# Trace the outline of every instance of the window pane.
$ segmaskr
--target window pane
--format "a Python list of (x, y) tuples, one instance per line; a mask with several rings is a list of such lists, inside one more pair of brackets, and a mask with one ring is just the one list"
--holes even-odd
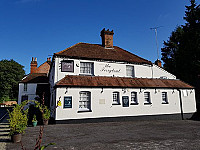
[(113, 103), (115, 104), (119, 104), (119, 92), (113, 92)]
[(144, 92), (144, 97), (145, 103), (150, 103), (150, 92)]
[(90, 96), (90, 92), (80, 92), (79, 107), (80, 109), (85, 110), (90, 110), (90, 98), (91, 100)]
[(168, 103), (167, 96), (167, 92), (162, 92), (162, 103)]
[(92, 74), (93, 72), (93, 64), (91, 63), (85, 62), (81, 62), (80, 65), (80, 73), (88, 74)]
[(134, 67), (132, 66), (126, 66), (126, 75), (129, 77), (134, 77)]
[(131, 103), (138, 103), (137, 98), (137, 92), (131, 92)]

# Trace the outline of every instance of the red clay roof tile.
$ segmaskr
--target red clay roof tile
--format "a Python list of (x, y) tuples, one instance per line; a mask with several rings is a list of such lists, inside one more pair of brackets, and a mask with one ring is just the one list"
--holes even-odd
[(28, 75), (23, 79), (22, 80), (20, 83), (48, 83), (48, 78), (46, 73), (33, 73)]
[(139, 78), (132, 78), (118, 77), (114, 77), (94, 76), (78, 76), (68, 75), (64, 77), (64, 78), (57, 82), (56, 86), (60, 86), (79, 87), (121, 87), (140, 88), (182, 88), (190, 89), (195, 88), (187, 84), (180, 80), (164, 79), (159, 79)]
[(102, 46), (103, 45), (94, 44), (82, 43), (78, 43), (62, 51), (55, 53), (55, 55), (59, 56), (75, 58), (89, 59), (106, 60), (113, 61), (128, 62), (133, 63), (148, 64), (152, 64), (151, 62), (138, 56), (131, 53), (123, 49), (116, 46), (115, 46), (112, 48), (107, 49)]

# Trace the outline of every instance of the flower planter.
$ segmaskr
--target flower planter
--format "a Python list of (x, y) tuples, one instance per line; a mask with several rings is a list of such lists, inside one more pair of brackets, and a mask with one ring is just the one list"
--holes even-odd
[(35, 127), (37, 126), (37, 121), (33, 121), (32, 123), (34, 128)]
[(11, 136), (11, 140), (13, 143), (17, 143), (21, 142), (21, 140), (22, 134), (20, 133), (16, 133), (12, 135)]
[(48, 121), (50, 120), (43, 120), (43, 124), (46, 125), (48, 125)]

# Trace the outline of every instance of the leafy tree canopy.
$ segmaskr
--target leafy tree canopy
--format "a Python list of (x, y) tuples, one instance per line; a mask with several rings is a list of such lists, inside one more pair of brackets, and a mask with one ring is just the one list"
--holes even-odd
[(2, 102), (4, 100), (17, 99), (18, 95), (18, 84), (19, 82), (23, 77), (25, 75), (24, 66), (21, 65), (12, 59), (10, 60), (1, 60), (0, 63), (0, 101)]
[(164, 47), (161, 49), (162, 53), (162, 59), (164, 63), (164, 68), (168, 71), (174, 74), (179, 78), (189, 83), (194, 86), (197, 86), (197, 81), (200, 74), (200, 5), (196, 4), (195, 0), (191, 0), (190, 2), (190, 6), (186, 6), (186, 8), (184, 20), (186, 21), (185, 25), (179, 26), (172, 32), (170, 36), (168, 41), (164, 41)]

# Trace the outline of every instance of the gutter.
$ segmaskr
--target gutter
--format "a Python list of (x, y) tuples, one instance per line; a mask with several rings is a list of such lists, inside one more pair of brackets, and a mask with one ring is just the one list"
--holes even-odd
[(180, 103), (181, 115), (181, 119), (184, 120), (183, 113), (183, 106), (182, 101), (181, 90), (179, 89), (177, 89), (179, 92)]

